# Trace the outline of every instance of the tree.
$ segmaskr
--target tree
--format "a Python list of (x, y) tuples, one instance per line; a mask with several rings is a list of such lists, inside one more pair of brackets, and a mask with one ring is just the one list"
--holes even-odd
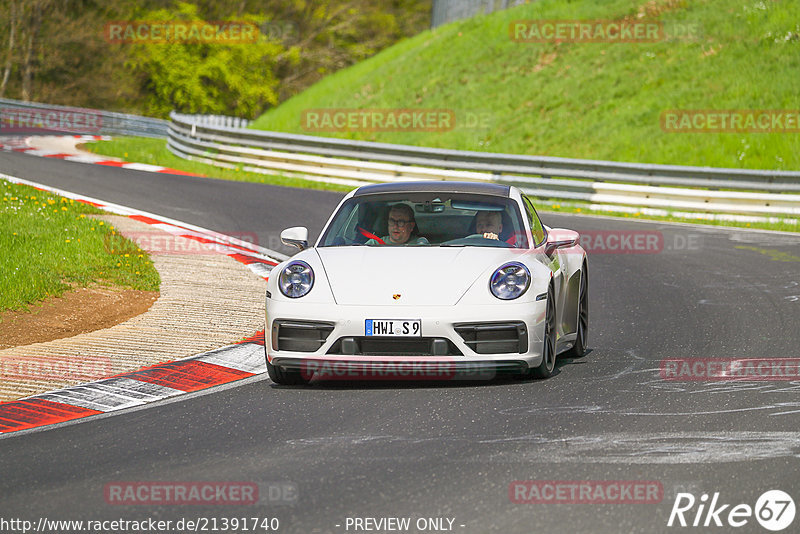
[(3, 17), (3, 20), (7, 20), (8, 24), (8, 44), (6, 52), (6, 56), (2, 78), (0, 82), (0, 98), (3, 97), (13, 65), (14, 57), (15, 40), (17, 32), (18, 20), (17, 0), (9, 0), (9, 12), (7, 17)]
[[(145, 113), (165, 118), (172, 109), (190, 113), (210, 113), (252, 117), (258, 116), (264, 108), (278, 104), (277, 90), (279, 81), (274, 72), (280, 63), (296, 61), (297, 50), (286, 50), (280, 42), (258, 35), (256, 42), (237, 44), (221, 44), (206, 42), (141, 43), (126, 45), (131, 47), (126, 67), (137, 76), (142, 91), (145, 95)], [(187, 3), (179, 3), (176, 10), (159, 9), (146, 13), (142, 20), (161, 21), (203, 22), (195, 5)], [(258, 25), (263, 22), (262, 18), (251, 14), (236, 18)]]

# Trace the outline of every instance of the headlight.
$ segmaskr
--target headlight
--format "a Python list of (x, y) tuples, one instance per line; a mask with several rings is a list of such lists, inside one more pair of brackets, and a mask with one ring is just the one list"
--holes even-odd
[(520, 263), (512, 262), (504, 265), (497, 269), (490, 280), (490, 289), (493, 295), (498, 298), (504, 300), (510, 300), (518, 298), (526, 291), (530, 284), (531, 278), (530, 274), (527, 268)]
[(304, 296), (312, 289), (314, 282), (314, 276), (312, 268), (306, 263), (302, 261), (292, 261), (281, 271), (278, 281), (279, 288), (284, 295), (290, 298), (298, 298)]

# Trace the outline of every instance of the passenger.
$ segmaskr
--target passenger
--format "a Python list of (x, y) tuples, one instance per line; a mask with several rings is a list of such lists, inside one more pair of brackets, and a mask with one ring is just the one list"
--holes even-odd
[(393, 205), (388, 216), (388, 235), (383, 237), (379, 240), (375, 238), (369, 239), (365, 245), (376, 245), (380, 244), (393, 245), (425, 245), (429, 244), (428, 240), (424, 237), (418, 236), (412, 238), (412, 234), (416, 227), (416, 223), (413, 210), (410, 206), (401, 203)]
[[(481, 234), (484, 239), (500, 240), (500, 236), (503, 230), (502, 217), (502, 212), (498, 211), (481, 211), (477, 213), (475, 220), (476, 234)], [(504, 241), (514, 247), (516, 243), (516, 236), (512, 235)]]
[(501, 212), (497, 211), (480, 211), (476, 216), (476, 234), (482, 234), (484, 239), (490, 239), (499, 240), (499, 236), (503, 229)]

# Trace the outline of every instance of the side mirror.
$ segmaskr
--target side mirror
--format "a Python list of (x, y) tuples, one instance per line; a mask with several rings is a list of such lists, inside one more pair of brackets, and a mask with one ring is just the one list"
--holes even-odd
[(544, 253), (549, 256), (556, 250), (563, 248), (570, 248), (578, 245), (580, 237), (577, 232), (570, 230), (557, 228), (549, 230), (545, 244)]
[(293, 227), (285, 229), (281, 232), (280, 237), (282, 243), (288, 246), (294, 246), (301, 250), (308, 248), (308, 231), (306, 227)]

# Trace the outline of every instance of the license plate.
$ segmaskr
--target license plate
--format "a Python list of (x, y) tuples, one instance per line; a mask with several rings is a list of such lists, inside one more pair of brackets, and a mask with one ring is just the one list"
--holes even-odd
[(406, 337), (421, 337), (421, 319), (367, 319), (365, 322), (365, 336), (383, 336)]

